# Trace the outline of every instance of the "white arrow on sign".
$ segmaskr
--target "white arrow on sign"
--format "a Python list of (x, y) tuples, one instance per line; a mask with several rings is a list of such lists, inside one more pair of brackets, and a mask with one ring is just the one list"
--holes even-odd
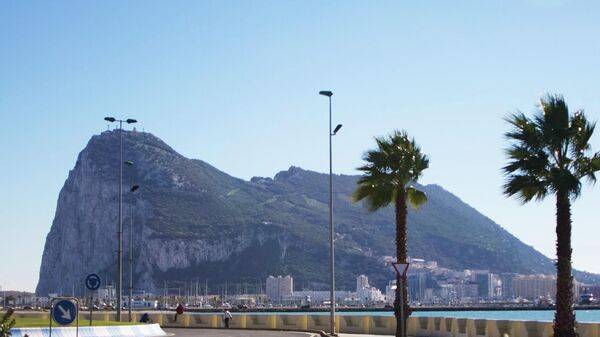
[(62, 318), (66, 319), (67, 320), (71, 320), (71, 315), (70, 310), (65, 310), (62, 306), (58, 305), (59, 310), (62, 312)]

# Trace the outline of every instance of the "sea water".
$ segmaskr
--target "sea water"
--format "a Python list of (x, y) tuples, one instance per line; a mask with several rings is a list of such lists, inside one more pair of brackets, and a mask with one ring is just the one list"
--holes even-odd
[[(416, 311), (412, 313), (411, 317), (438, 317), (459, 318), (482, 319), (507, 320), (542, 321), (553, 321), (555, 311), (551, 310), (500, 310), (496, 311)], [(584, 323), (600, 323), (600, 310), (576, 310), (576, 321)], [(234, 312), (233, 315), (306, 315), (330, 315), (330, 312)], [(393, 316), (393, 312), (389, 311), (354, 311), (352, 312), (336, 312), (336, 315), (343, 316)], [(220, 314), (218, 313), (198, 313), (201, 314)]]

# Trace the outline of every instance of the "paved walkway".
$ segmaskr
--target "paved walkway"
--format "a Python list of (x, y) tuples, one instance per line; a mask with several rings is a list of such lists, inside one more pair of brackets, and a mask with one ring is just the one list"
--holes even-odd
[(379, 335), (361, 334), (349, 334), (341, 333), (337, 335), (340, 337), (394, 337), (394, 335)]
[[(254, 337), (320, 337), (320, 335), (316, 333), (303, 332), (281, 331), (250, 330), (240, 329), (193, 329), (185, 328), (181, 329), (171, 328), (164, 328), (163, 330), (172, 337)], [(339, 333), (338, 337), (395, 337), (392, 335), (379, 335), (357, 334), (351, 334)]]
[(320, 335), (315, 333), (300, 332), (276, 331), (255, 330), (235, 329), (186, 329), (164, 328), (163, 330), (169, 335), (175, 337), (205, 337), (203, 336), (212, 337), (320, 337)]

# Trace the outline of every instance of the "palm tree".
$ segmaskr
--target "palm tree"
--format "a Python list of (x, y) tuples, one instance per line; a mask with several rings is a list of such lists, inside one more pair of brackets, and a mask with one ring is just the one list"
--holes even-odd
[(510, 161), (503, 169), (507, 177), (503, 192), (509, 196), (517, 196), (524, 204), (534, 199), (541, 200), (550, 194), (556, 195), (556, 221), (557, 281), (556, 310), (553, 327), (555, 337), (575, 337), (575, 315), (572, 308), (573, 300), (573, 283), (571, 261), (572, 250), (571, 243), (571, 202), (581, 195), (582, 177), (593, 183), (597, 180), (594, 173), (600, 169), (600, 151), (590, 156), (591, 148), (589, 142), (596, 124), (588, 121), (581, 110), (570, 115), (563, 97), (558, 95), (548, 95), (540, 102), (540, 110), (531, 120), (520, 112), (510, 116), (505, 120), (512, 125), (512, 130), (504, 134), (511, 143), (506, 152)]
[[(353, 195), (353, 200), (357, 202), (364, 199), (370, 212), (373, 212), (394, 202), (396, 218), (396, 262), (406, 263), (407, 257), (407, 202), (416, 208), (425, 203), (427, 198), (425, 193), (418, 190), (411, 184), (415, 184), (429, 164), (429, 159), (420, 149), (413, 139), (410, 139), (405, 131), (400, 132), (396, 130), (386, 138), (376, 138), (377, 148), (366, 152), (363, 158), (367, 163), (357, 169), (365, 173), (357, 182), (358, 186)], [(410, 313), (407, 297), (406, 276), (403, 280), (404, 287), (400, 290), (400, 275), (398, 275), (395, 295), (394, 308), (397, 323), (396, 336), (403, 336), (401, 327), (405, 327), (406, 319)], [(405, 321), (401, 323), (400, 310), (402, 304), (406, 314)], [(400, 303), (401, 290), (403, 292), (404, 304)]]

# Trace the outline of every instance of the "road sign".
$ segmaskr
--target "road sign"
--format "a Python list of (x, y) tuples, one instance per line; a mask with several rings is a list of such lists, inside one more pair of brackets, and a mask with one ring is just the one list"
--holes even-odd
[(52, 311), (52, 317), (58, 324), (63, 325), (67, 325), (73, 322), (78, 315), (77, 308), (71, 300), (65, 299), (59, 301), (54, 304)]
[(88, 289), (92, 291), (96, 290), (100, 287), (101, 283), (100, 277), (96, 274), (92, 274), (94, 273), (87, 275), (87, 276), (85, 280), (85, 285), (87, 288)]
[(398, 275), (403, 276), (404, 276), (408, 268), (409, 264), (410, 263), (400, 263), (396, 262), (391, 264), (393, 265), (393, 266)]

